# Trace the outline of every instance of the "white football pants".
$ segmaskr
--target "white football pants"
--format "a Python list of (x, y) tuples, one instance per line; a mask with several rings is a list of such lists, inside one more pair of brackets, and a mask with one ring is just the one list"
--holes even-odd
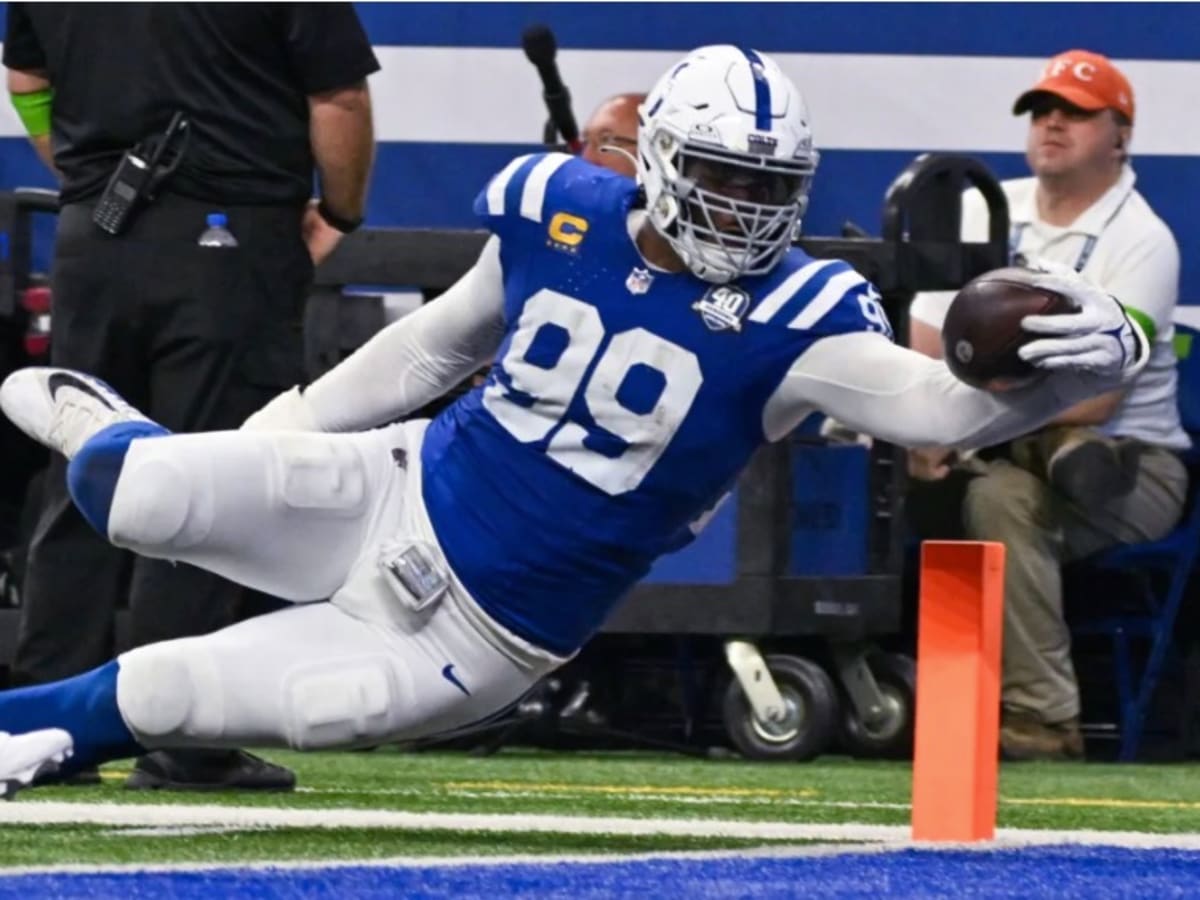
[(144, 555), (187, 562), (302, 605), (261, 616), (205, 636), (168, 641), (135, 649), (120, 656), (117, 697), (124, 721), (144, 746), (285, 746), (307, 748), (363, 745), (431, 736), (478, 722), (510, 704), (564, 660), (511, 634), (485, 615), (450, 572), (450, 588), (437, 606), (417, 613), (402, 602), (379, 563), (381, 545), (421, 541), (448, 571), (424, 507), (421, 490), (420, 448), (427, 422), (419, 421), (348, 435), (245, 431), (181, 435), (133, 441), (121, 469), (109, 521), (110, 540)]

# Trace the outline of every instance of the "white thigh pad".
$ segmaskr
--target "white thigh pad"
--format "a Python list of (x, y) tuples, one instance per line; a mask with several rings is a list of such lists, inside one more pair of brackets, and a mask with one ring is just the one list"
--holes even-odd
[(109, 538), (117, 545), (135, 549), (163, 547), (184, 548), (204, 540), (211, 530), (213, 518), (213, 501), (208, 471), (197, 472), (180, 457), (172, 455), (161, 440), (134, 441), (126, 458), (115, 492), (109, 520)]
[(126, 724), (140, 742), (156, 745), (169, 744), (176, 738), (214, 738), (220, 736), (224, 728), (225, 712), (219, 672), (214, 659), (201, 638), (186, 638), (147, 645), (120, 655), (117, 685), (117, 705)]
[(374, 742), (391, 731), (391, 716), (400, 706), (400, 693), (396, 686), (397, 671), (382, 655), (326, 661), (293, 669), (286, 677), (283, 683), (285, 716), (289, 744), (296, 749), (312, 749)]
[(275, 443), (279, 496), (286, 506), (297, 510), (322, 511), (339, 516), (353, 516), (361, 513), (368, 498), (368, 475), (362, 458), (356, 446), (348, 441), (332, 439), (326, 435), (298, 433), (277, 434)]

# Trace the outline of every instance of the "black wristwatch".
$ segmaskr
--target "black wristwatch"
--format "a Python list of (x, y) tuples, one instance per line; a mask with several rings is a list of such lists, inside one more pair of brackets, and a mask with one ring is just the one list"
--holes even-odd
[(363, 221), (362, 216), (352, 219), (344, 218), (331, 211), (322, 197), (317, 206), (317, 212), (326, 223), (343, 234), (351, 233), (360, 227)]

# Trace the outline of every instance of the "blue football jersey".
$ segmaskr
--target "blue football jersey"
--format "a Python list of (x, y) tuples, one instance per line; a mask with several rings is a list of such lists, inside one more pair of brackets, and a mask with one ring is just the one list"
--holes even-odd
[(580, 647), (657, 557), (691, 541), (694, 524), (727, 492), (764, 437), (763, 410), (791, 365), (812, 342), (826, 335), (865, 330), (892, 333), (873, 288), (842, 261), (813, 259), (794, 248), (770, 274), (714, 286), (686, 273), (649, 271), (629, 235), (627, 219), (640, 194), (633, 181), (564, 154), (536, 154), (517, 158), (493, 178), (476, 200), (476, 211), (501, 241), (506, 333), (487, 381), (441, 413), (429, 427), (423, 449), (424, 499), (446, 557), (466, 587), (492, 617), (519, 636), (556, 653), (569, 654)]

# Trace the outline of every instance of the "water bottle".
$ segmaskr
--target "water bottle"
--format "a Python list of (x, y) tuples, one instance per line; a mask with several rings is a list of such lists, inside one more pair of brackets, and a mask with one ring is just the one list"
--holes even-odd
[(238, 247), (238, 242), (227, 226), (227, 216), (223, 213), (209, 213), (206, 217), (206, 227), (197, 240), (198, 246), (219, 248), (226, 247)]

